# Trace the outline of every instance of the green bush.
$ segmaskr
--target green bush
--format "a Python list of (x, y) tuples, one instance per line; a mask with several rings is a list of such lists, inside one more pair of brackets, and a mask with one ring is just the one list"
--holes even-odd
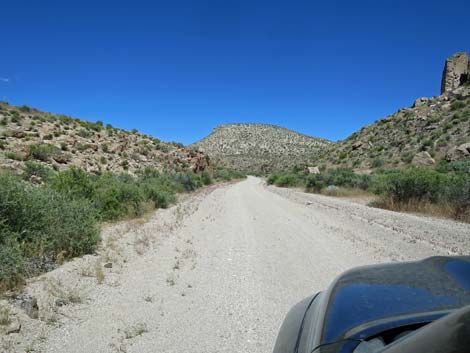
[(207, 185), (211, 185), (213, 181), (210, 175), (207, 171), (203, 171), (201, 175), (201, 180), (203, 184), (207, 186)]
[(461, 101), (455, 101), (451, 103), (451, 110), (456, 110), (461, 109), (465, 107), (465, 103)]
[(34, 145), (30, 145), (29, 148), (29, 153), (32, 158), (43, 161), (47, 161), (50, 157), (59, 153), (61, 151), (56, 146), (49, 144), (38, 144)]
[(25, 156), (20, 153), (14, 152), (6, 152), (5, 155), (7, 158), (19, 161), (21, 161), (25, 160)]
[(1, 250), (0, 261), (2, 266), (0, 271), (1, 281), (5, 287), (11, 288), (21, 280), (22, 276), (31, 274), (37, 271), (38, 262), (46, 260), (55, 260), (59, 254), (65, 258), (69, 258), (89, 253), (93, 251), (99, 239), (99, 231), (94, 209), (88, 201), (70, 198), (53, 190), (46, 186), (34, 187), (14, 176), (8, 173), (1, 173), (0, 178), (0, 217), (1, 223), (0, 240)]
[(78, 131), (78, 134), (80, 137), (87, 138), (91, 136), (91, 132), (87, 129), (83, 128)]
[(373, 184), (372, 189), (376, 194), (384, 195), (391, 198), (395, 202), (407, 202), (412, 199), (415, 200), (435, 202), (438, 200), (440, 187), (445, 181), (445, 175), (433, 170), (418, 168), (413, 168), (403, 171), (394, 171), (382, 174), (376, 177)]
[(297, 173), (291, 172), (282, 172), (280, 173), (276, 173), (272, 174), (267, 178), (267, 182), (269, 185), (273, 184), (280, 187), (294, 187), (299, 185), (303, 183), (303, 180), (302, 176)]
[(32, 180), (30, 179), (34, 176), (39, 178), (43, 181), (46, 182), (53, 175), (53, 171), (49, 168), (37, 163), (35, 163), (31, 161), (27, 161), (26, 160), (25, 165), (23, 172), (23, 179), (28, 180)]

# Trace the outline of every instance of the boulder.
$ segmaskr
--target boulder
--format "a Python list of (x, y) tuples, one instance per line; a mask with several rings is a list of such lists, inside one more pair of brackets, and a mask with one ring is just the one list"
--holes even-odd
[(356, 150), (360, 148), (363, 144), (361, 141), (357, 141), (359, 142), (355, 142), (352, 146), (352, 150)]
[(464, 144), (460, 144), (462, 145), (452, 147), (446, 154), (446, 160), (451, 161), (464, 160), (462, 159), (470, 158), (470, 143), (466, 143)]
[(57, 154), (52, 157), (54, 161), (61, 164), (65, 164), (69, 162), (69, 159), (67, 155), (63, 154)]
[(37, 299), (29, 295), (25, 294), (18, 296), (17, 299), (20, 303), (20, 306), (30, 318), (35, 319), (37, 319), (39, 315), (39, 309), (37, 301)]
[(426, 105), (430, 100), (430, 99), (426, 97), (422, 97), (415, 100), (412, 107), (414, 108), (416, 107), (420, 107)]
[(312, 166), (314, 167), (307, 167), (309, 174), (320, 174), (320, 171), (318, 167), (316, 166)]
[(412, 164), (420, 166), (427, 166), (434, 165), (435, 163), (435, 161), (427, 151), (422, 151), (418, 153), (413, 157)]
[(15, 318), (9, 323), (5, 330), (5, 332), (6, 334), (19, 333), (21, 329), (21, 324), (19, 320), (20, 319)]

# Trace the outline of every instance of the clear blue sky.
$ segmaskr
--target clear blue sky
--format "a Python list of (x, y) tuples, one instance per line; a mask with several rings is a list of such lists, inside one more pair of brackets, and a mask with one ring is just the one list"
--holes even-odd
[(251, 0), (81, 1), (16, 0), (1, 2), (0, 99), (16, 105), (26, 104), (41, 109), (94, 121), (99, 120), (127, 129), (135, 128), (165, 140), (175, 140), (188, 144), (205, 136), (217, 125), (230, 122), (256, 122), (280, 125), (311, 135), (335, 140), (344, 138), (361, 127), (412, 103), (415, 97), (438, 95), (444, 59), (457, 51), (470, 51), (470, 1), (415, 1), (389, 0), (379, 1)]

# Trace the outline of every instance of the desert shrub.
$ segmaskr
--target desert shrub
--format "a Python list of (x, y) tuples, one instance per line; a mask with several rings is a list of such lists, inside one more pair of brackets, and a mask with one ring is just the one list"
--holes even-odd
[(45, 186), (35, 187), (8, 173), (1, 173), (0, 178), (0, 218), (1, 222), (0, 233), (0, 261), (2, 265), (0, 269), (1, 283), (10, 288), (19, 283), (23, 275), (27, 275), (37, 270), (38, 262), (42, 259), (55, 260), (60, 253), (62, 257), (68, 258), (81, 255), (93, 251), (99, 238), (99, 231), (93, 207), (87, 201), (72, 199)]
[(240, 171), (236, 171), (228, 169), (220, 168), (216, 168), (214, 171), (213, 175), (213, 179), (215, 180), (222, 181), (229, 181), (233, 179), (240, 179), (246, 177), (246, 175)]
[(177, 173), (174, 175), (174, 179), (176, 183), (176, 187), (179, 192), (185, 192), (183, 191), (189, 192), (194, 190), (202, 186), (203, 186), (203, 184), (200, 176), (192, 172), (189, 172), (185, 173)]
[(203, 171), (201, 175), (201, 180), (203, 184), (207, 186), (208, 185), (212, 184), (212, 179), (210, 175), (207, 171)]
[(25, 160), (25, 156), (23, 154), (15, 152), (6, 152), (5, 155), (7, 158), (19, 161), (21, 161)]
[(25, 105), (21, 106), (18, 109), (22, 112), (28, 113), (32, 111), (33, 110), (29, 107)]
[(391, 171), (377, 176), (374, 181), (372, 189), (376, 194), (388, 196), (395, 202), (406, 202), (412, 199), (417, 200), (429, 201), (434, 202), (438, 200), (440, 187), (444, 181), (445, 176), (437, 171), (420, 168), (413, 168), (403, 171)]
[(91, 132), (87, 129), (83, 128), (78, 131), (78, 134), (80, 137), (87, 138), (91, 136)]
[(267, 182), (269, 185), (273, 184), (280, 187), (294, 187), (302, 184), (303, 180), (301, 176), (297, 173), (291, 172), (281, 172), (277, 173), (273, 173), (267, 178)]
[(10, 231), (1, 222), (0, 225), (0, 293), (6, 290), (13, 289), (22, 283), (25, 276), (25, 260), (21, 250), (20, 245), (17, 240), (18, 236), (17, 234)]
[(414, 156), (413, 152), (406, 152), (401, 155), (401, 159), (404, 163), (408, 164), (412, 161)]
[(380, 158), (377, 158), (373, 160), (371, 164), (372, 168), (378, 168), (384, 165), (385, 163), (385, 161), (384, 160)]
[(29, 145), (29, 154), (32, 158), (43, 161), (46, 161), (52, 156), (59, 153), (59, 149), (55, 146), (50, 144), (37, 144), (33, 145)]
[(92, 179), (92, 175), (79, 168), (73, 167), (56, 174), (52, 177), (49, 183), (52, 189), (73, 198), (82, 198), (92, 200), (95, 196), (95, 186)]
[(37, 163), (35, 163), (31, 161), (26, 161), (25, 164), (22, 175), (24, 180), (30, 180), (34, 176), (39, 178), (43, 181), (47, 181), (53, 174), (53, 171), (49, 168)]
[(455, 101), (451, 103), (451, 110), (456, 110), (461, 109), (465, 107), (465, 103), (461, 101)]
[(175, 183), (173, 179), (167, 175), (163, 175), (155, 171), (150, 170), (152, 169), (147, 169), (147, 172), (144, 172), (140, 179), (139, 184), (143, 191), (144, 199), (148, 201), (149, 200), (154, 203), (155, 208), (166, 208), (172, 203), (176, 202), (176, 197), (175, 192), (176, 188)]

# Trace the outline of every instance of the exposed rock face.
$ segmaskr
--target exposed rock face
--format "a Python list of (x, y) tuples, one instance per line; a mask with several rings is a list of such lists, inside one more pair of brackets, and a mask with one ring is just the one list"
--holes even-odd
[(455, 161), (470, 158), (470, 143), (466, 143), (458, 146), (453, 147), (448, 151), (446, 155), (446, 159), (449, 161)]
[(445, 66), (442, 79), (441, 90), (441, 94), (452, 91), (456, 89), (466, 83), (470, 81), (470, 62), (466, 52), (461, 52), (455, 54), (451, 57), (446, 60)]

